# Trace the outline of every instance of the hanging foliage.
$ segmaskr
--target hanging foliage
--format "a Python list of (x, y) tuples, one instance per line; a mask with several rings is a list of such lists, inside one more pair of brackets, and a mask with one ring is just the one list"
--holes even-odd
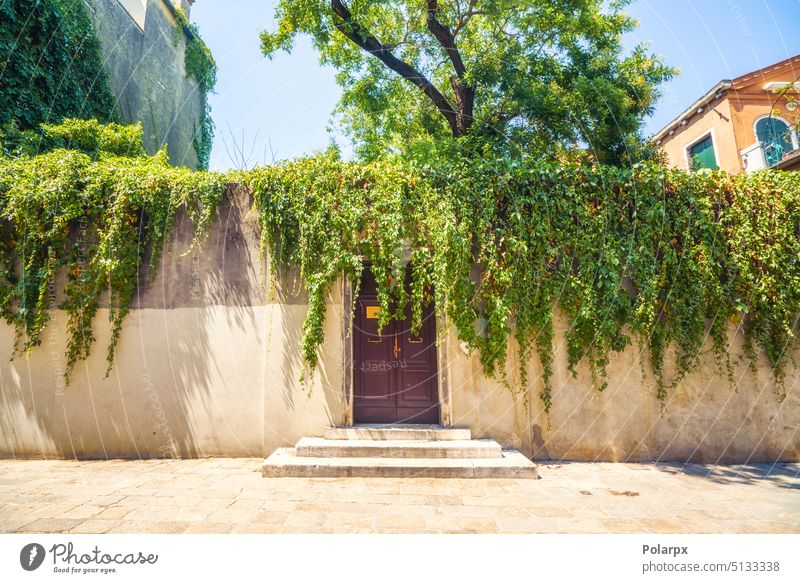
[(216, 62), (210, 50), (200, 36), (198, 28), (189, 22), (183, 10), (173, 8), (173, 12), (179, 24), (179, 28), (184, 35), (186, 40), (184, 66), (187, 78), (193, 78), (198, 82), (201, 99), (201, 106), (202, 110), (200, 122), (195, 134), (194, 145), (198, 158), (198, 168), (207, 170), (209, 165), (215, 126), (211, 117), (211, 109), (208, 99), (208, 95), (213, 92), (217, 81), (217, 69)]
[[(391, 161), (353, 164), (322, 156), (256, 170), (239, 178), (252, 187), (262, 223), (263, 247), (278, 265), (298, 266), (310, 298), (302, 353), (312, 368), (317, 362), (316, 349), (323, 341), (325, 297), (341, 273), (358, 282), (363, 258), (370, 258), (377, 282), (383, 325), (411, 303), (415, 326), (419, 326), (422, 306), (433, 298), (456, 328), (459, 338), (478, 350), (486, 373), (505, 375), (509, 336), (519, 344), (521, 385), (525, 386), (528, 358), (537, 351), (545, 383), (541, 396), (547, 411), (551, 405), (550, 377), (553, 354), (553, 310), (556, 305), (567, 320), (566, 345), (570, 370), (586, 358), (597, 390), (606, 388), (606, 369), (611, 355), (636, 340), (649, 357), (660, 400), (697, 364), (699, 350), (709, 335), (720, 371), (733, 380), (727, 337), (729, 326), (741, 317), (748, 355), (755, 364), (757, 346), (765, 350), (780, 388), (800, 306), (800, 208), (800, 174), (768, 172), (730, 176), (724, 173), (692, 174), (645, 163), (629, 168), (576, 166), (477, 158), (416, 168)], [(413, 269), (411, 293), (403, 286), (403, 245), (411, 248)], [(665, 378), (665, 356), (669, 347), (676, 349), (676, 374)]]
[[(107, 126), (71, 119), (62, 126), (44, 127), (45, 141), (60, 140), (63, 147), (41, 155), (0, 158), (0, 206), (2, 262), (0, 277), (0, 314), (16, 329), (17, 348), (27, 352), (41, 343), (41, 334), (50, 318), (50, 309), (58, 307), (68, 312), (67, 378), (78, 361), (87, 357), (93, 343), (92, 322), (100, 304), (100, 295), (105, 293), (113, 332), (107, 354), (110, 368), (124, 318), (128, 312), (138, 278), (139, 267), (149, 250), (152, 273), (158, 265), (161, 247), (178, 209), (187, 209), (199, 237), (210, 224), (225, 188), (223, 176), (169, 166), (164, 150), (149, 158), (141, 148), (141, 127)], [(66, 273), (66, 283), (56, 292), (57, 274)], [(139, 152), (138, 156), (119, 156)], [(101, 150), (107, 146), (113, 153)]]
[[(546, 410), (550, 410), (555, 309), (567, 320), (565, 343), (570, 369), (586, 360), (596, 389), (605, 389), (607, 367), (613, 354), (636, 342), (652, 366), (658, 398), (664, 401), (672, 388), (697, 365), (700, 349), (710, 337), (720, 372), (733, 378), (727, 337), (731, 324), (741, 324), (751, 365), (763, 354), (770, 361), (780, 392), (795, 339), (795, 326), (800, 310), (800, 174), (769, 171), (731, 176), (723, 172), (694, 174), (645, 163), (628, 168), (552, 164), (523, 160), (442, 157), (427, 167), (394, 158), (365, 164), (344, 162), (331, 153), (227, 175), (169, 167), (163, 153), (151, 158), (131, 147), (131, 128), (71, 122), (41, 132), (57, 149), (46, 154), (0, 157), (0, 242), (3, 264), (0, 276), (0, 312), (16, 329), (21, 350), (37, 346), (58, 296), (69, 320), (68, 371), (89, 353), (93, 340), (91, 324), (106, 291), (113, 333), (107, 356), (110, 363), (138, 278), (138, 267), (151, 247), (153, 268), (177, 211), (187, 209), (194, 221), (198, 239), (206, 231), (228, 182), (245, 183), (252, 191), (261, 226), (262, 248), (277, 268), (296, 268), (310, 299), (301, 349), (306, 362), (313, 369), (323, 337), (327, 295), (340, 276), (359, 282), (366, 257), (377, 280), (381, 327), (410, 309), (415, 331), (421, 326), (422, 307), (432, 301), (455, 328), (459, 338), (478, 351), (485, 373), (505, 378), (510, 337), (518, 346), (522, 387), (531, 357), (537, 355), (545, 378), (541, 395)], [(412, 265), (410, 286), (403, 285), (408, 255)], [(58, 272), (67, 274), (63, 287), (54, 293)], [(675, 353), (674, 373), (665, 363), (670, 349)]]

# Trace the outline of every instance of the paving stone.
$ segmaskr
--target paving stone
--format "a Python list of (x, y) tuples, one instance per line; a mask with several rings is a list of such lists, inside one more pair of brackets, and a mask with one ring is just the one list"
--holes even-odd
[(123, 520), (115, 527), (108, 531), (110, 533), (130, 533), (177, 534), (184, 532), (189, 525), (183, 522), (163, 521), (143, 521)]
[(230, 504), (227, 508), (234, 511), (243, 511), (252, 513), (262, 508), (263, 501), (259, 500), (245, 499), (237, 499)]
[(0, 518), (0, 533), (11, 533), (16, 531), (26, 525), (31, 523), (30, 517), (19, 517), (15, 518)]
[(770, 475), (768, 464), (742, 467), (587, 463), (540, 463), (541, 480), (498, 479), (372, 478), (286, 478), (267, 480), (249, 468), (257, 468), (261, 460), (248, 458), (239, 460), (123, 461), (82, 463), (70, 461), (0, 461), (0, 532), (128, 532), (132, 533), (225, 532), (341, 532), (431, 532), (435, 533), (496, 532), (625, 532), (800, 533), (800, 464), (790, 464), (777, 475)]
[[(251, 522), (235, 523), (229, 532), (232, 534), (276, 534), (284, 532), (283, 525), (279, 525), (263, 524)], [(308, 531), (301, 530), (298, 532), (306, 532)]]
[(101, 519), (119, 519), (125, 517), (131, 510), (131, 508), (120, 506), (108, 506), (94, 518)]
[(287, 511), (260, 511), (250, 517), (250, 520), (242, 521), (244, 523), (254, 523), (281, 526), (284, 524), (291, 513)]
[(183, 534), (225, 534), (231, 532), (234, 525), (223, 522), (198, 522), (194, 523), (190, 523), (183, 532)]
[(355, 514), (343, 512), (331, 512), (326, 515), (325, 527), (343, 528), (343, 531), (350, 531), (353, 529), (372, 531), (374, 527), (374, 520), (372, 514)]
[(236, 511), (225, 508), (216, 510), (202, 514), (206, 520), (213, 522), (221, 522), (240, 523), (252, 521), (254, 516), (259, 512), (259, 510), (253, 511), (248, 510), (246, 511)]
[(76, 534), (104, 534), (121, 523), (121, 519), (107, 519), (95, 518), (84, 521), (73, 528), (68, 532)]
[(270, 500), (263, 502), (259, 510), (269, 512), (289, 512), (293, 511), (297, 508), (298, 502), (292, 501), (276, 501)]
[(40, 518), (21, 527), (15, 530), (18, 532), (45, 533), (62, 533), (67, 532), (84, 522), (82, 519)]
[(103, 511), (104, 507), (96, 505), (94, 499), (92, 499), (92, 503), (80, 505), (58, 515), (59, 518), (88, 519), (95, 517)]

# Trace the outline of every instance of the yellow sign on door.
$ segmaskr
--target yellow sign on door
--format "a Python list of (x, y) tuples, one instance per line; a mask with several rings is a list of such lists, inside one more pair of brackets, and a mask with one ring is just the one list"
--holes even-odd
[(379, 319), (380, 308), (379, 306), (366, 306), (366, 319)]

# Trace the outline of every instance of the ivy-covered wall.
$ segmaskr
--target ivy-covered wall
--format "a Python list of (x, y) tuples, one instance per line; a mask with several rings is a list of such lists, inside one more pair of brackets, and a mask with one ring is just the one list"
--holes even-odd
[(41, 123), (60, 122), (64, 117), (95, 118), (104, 121), (114, 121), (117, 117), (115, 110), (115, 99), (108, 86), (102, 52), (83, 0), (4, 0), (0, 5), (0, 126), (13, 122), (22, 130), (35, 129)]
[(145, 149), (152, 155), (165, 145), (171, 164), (194, 168), (207, 168), (214, 129), (207, 98), (216, 83), (216, 67), (213, 57), (196, 29), (169, 0), (148, 0), (143, 31), (116, 0), (11, 0), (0, 3), (0, 125), (9, 140), (16, 130), (36, 129), (40, 123), (57, 123), (66, 118), (96, 119), (102, 122), (113, 121), (139, 122), (143, 127)]
[[(112, 334), (107, 307), (100, 307), (94, 322), (95, 346), (85, 361), (79, 362), (68, 385), (64, 378), (69, 327), (68, 312), (56, 309), (41, 337), (42, 345), (10, 361), (14, 338), (13, 327), (0, 323), (0, 457), (75, 458), (137, 457), (267, 456), (277, 447), (292, 446), (301, 436), (320, 435), (328, 425), (344, 423), (346, 407), (343, 371), (345, 309), (340, 278), (325, 295), (324, 344), (320, 347), (316, 374), (300, 383), (303, 359), (300, 347), (309, 300), (293, 273), (278, 276), (273, 296), (264, 284), (269, 262), (259, 258), (260, 229), (251, 194), (237, 186), (227, 191), (202, 245), (189, 251), (196, 230), (187, 216), (179, 212), (153, 280), (144, 263), (130, 313), (123, 322), (114, 367), (107, 378), (106, 350)], [(779, 402), (773, 391), (771, 366), (762, 361), (753, 375), (744, 360), (736, 366), (738, 390), (730, 387), (724, 374), (719, 374), (708, 341), (699, 364), (669, 396), (662, 412), (653, 380), (635, 345), (613, 356), (608, 372), (608, 387), (601, 393), (593, 389), (588, 364), (578, 364), (576, 378), (570, 373), (564, 340), (568, 320), (556, 313), (554, 359), (552, 363), (553, 403), (550, 415), (544, 415), (541, 393), (541, 370), (535, 358), (528, 360), (529, 382), (515, 391), (484, 375), (478, 352), (466, 355), (460, 350), (452, 326), (438, 349), (446, 354), (454, 425), (471, 427), (474, 437), (491, 437), (538, 459), (639, 460), (729, 462), (800, 459), (797, 429), (800, 425), (800, 378), (794, 369), (789, 371), (787, 397)], [(743, 355), (742, 337), (731, 328), (731, 348), (736, 361)], [(519, 362), (515, 348), (508, 359), (511, 372)], [(87, 233), (77, 222), (75, 234)]]
[[(412, 328), (419, 325), (423, 306), (434, 301), (438, 314), (440, 373), (449, 379), (448, 418), (539, 457), (617, 459), (799, 459), (800, 371), (797, 365), (800, 310), (800, 173), (768, 171), (731, 176), (723, 172), (690, 174), (648, 163), (627, 167), (543, 163), (538, 160), (442, 157), (429, 167), (397, 158), (362, 164), (342, 161), (331, 153), (238, 173), (196, 172), (168, 165), (163, 155), (145, 156), (139, 127), (72, 120), (21, 135), (16, 155), (0, 156), (0, 307), (0, 347), (14, 358), (1, 372), (7, 449), (30, 452), (30, 418), (37, 418), (38, 440), (53, 439), (62, 454), (71, 431), (58, 416), (38, 419), (61, 402), (91, 430), (86, 402), (124, 408), (97, 443), (85, 436), (81, 455), (98, 455), (130, 398), (140, 413), (142, 405), (127, 387), (145, 384), (162, 406), (167, 399), (185, 422), (183, 455), (206, 452), (242, 453), (206, 425), (260, 419), (266, 449), (346, 419), (346, 316), (352, 309), (342, 282), (358, 285), (366, 257), (377, 280), (381, 324), (411, 312)], [(138, 449), (116, 435), (116, 456)], [(403, 286), (408, 258), (412, 265), (410, 287)], [(142, 433), (138, 417), (128, 423)]]
[(163, 0), (148, 0), (144, 31), (139, 28), (116, 0), (88, 0), (89, 9), (101, 46), (110, 88), (116, 99), (120, 116), (129, 123), (140, 122), (144, 130), (145, 149), (152, 154), (166, 144), (170, 163), (195, 168), (207, 168), (213, 131), (206, 96), (213, 88), (216, 78), (216, 70), (213, 59), (196, 31), (170, 2)]

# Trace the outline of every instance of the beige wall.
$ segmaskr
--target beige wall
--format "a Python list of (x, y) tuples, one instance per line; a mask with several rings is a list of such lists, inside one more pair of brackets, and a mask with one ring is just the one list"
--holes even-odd
[(177, 222), (175, 239), (167, 246), (157, 278), (151, 280), (143, 273), (138, 297), (123, 327), (115, 365), (106, 379), (105, 349), (110, 332), (105, 309), (97, 316), (94, 327), (97, 341), (87, 362), (79, 364), (68, 387), (64, 385), (65, 315), (58, 311), (43, 335), (43, 344), (26, 357), (20, 356), (10, 363), (14, 331), (3, 322), (0, 328), (0, 408), (0, 457), (128, 457), (259, 456), (330, 424), (342, 422), (342, 325), (341, 288), (331, 292), (326, 333), (331, 340), (323, 350), (319, 370), (305, 386), (299, 381), (302, 367), (298, 349), (306, 309), (303, 298), (280, 292), (270, 301), (262, 277), (265, 267), (258, 257), (258, 236), (247, 194), (233, 191), (203, 248), (183, 256), (192, 235), (185, 221)]
[[(257, 227), (249, 195), (234, 188), (203, 248), (183, 256), (191, 234), (185, 222), (179, 220), (157, 276), (152, 281), (143, 273), (135, 306), (125, 322), (114, 369), (105, 379), (105, 348), (109, 333), (105, 311), (95, 319), (96, 344), (89, 360), (79, 365), (69, 386), (63, 384), (65, 318), (58, 312), (43, 336), (43, 345), (11, 362), (0, 357), (0, 457), (126, 457), (265, 456), (277, 447), (294, 444), (302, 435), (320, 435), (327, 425), (343, 423), (347, 412), (344, 387), (343, 285), (330, 293), (325, 343), (319, 368), (307, 386), (299, 381), (302, 365), (298, 348), (306, 309), (304, 294), (294, 292), (293, 277), (283, 274), (273, 299), (263, 286), (265, 265), (259, 260)], [(541, 410), (538, 358), (529, 364), (530, 386), (515, 395), (497, 381), (483, 377), (477, 355), (464, 355), (451, 331), (441, 349), (450, 392), (453, 424), (471, 427), (476, 437), (490, 437), (540, 459), (753, 461), (800, 459), (800, 375), (790, 369), (787, 398), (781, 403), (774, 394), (767, 366), (754, 377), (741, 366), (737, 369), (738, 390), (732, 390), (725, 379), (715, 374), (711, 357), (673, 393), (662, 415), (651, 376), (643, 374), (635, 347), (612, 359), (608, 389), (602, 394), (589, 389), (589, 372), (582, 366), (576, 379), (567, 372), (563, 346), (559, 344), (554, 369), (553, 410), (548, 421)], [(0, 355), (11, 355), (13, 331), (3, 323), (0, 327)], [(513, 380), (517, 377), (513, 353), (509, 365)], [(734, 353), (741, 354), (741, 344), (734, 338)], [(563, 323), (555, 336), (563, 343)]]
[[(555, 336), (559, 341), (553, 366), (553, 404), (549, 419), (545, 416), (540, 398), (540, 367), (537, 356), (528, 365), (530, 386), (515, 395), (497, 381), (481, 378), (477, 354), (467, 357), (458, 348), (449, 352), (450, 377), (455, 425), (471, 426), (474, 436), (493, 437), (538, 459), (568, 459), (626, 461), (662, 460), (726, 461), (799, 460), (800, 451), (800, 374), (792, 369), (787, 380), (788, 394), (782, 403), (776, 395), (768, 367), (763, 363), (757, 375), (751, 374), (743, 363), (736, 368), (739, 389), (731, 389), (725, 376), (717, 374), (707, 345), (699, 368), (670, 393), (663, 414), (655, 393), (655, 382), (646, 364), (644, 375), (637, 347), (632, 346), (611, 359), (607, 389), (601, 393), (590, 388), (590, 374), (586, 366), (579, 365), (577, 379), (569, 374), (563, 342), (564, 323), (560, 322)], [(731, 336), (734, 360), (742, 355), (741, 336)], [(512, 356), (509, 360), (510, 379), (514, 385), (518, 360)]]

